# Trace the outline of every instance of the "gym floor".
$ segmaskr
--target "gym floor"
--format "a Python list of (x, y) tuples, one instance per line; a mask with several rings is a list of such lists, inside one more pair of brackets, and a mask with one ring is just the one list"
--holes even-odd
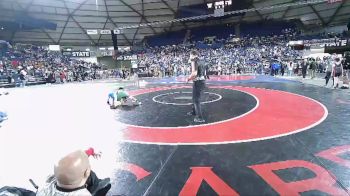
[[(185, 78), (148, 79), (135, 82), (105, 81), (47, 86), (40, 86), (12, 89), (9, 95), (0, 97), (0, 109), (7, 111), (9, 118), (0, 129), (0, 185), (18, 186), (33, 190), (28, 179), (33, 179), (40, 187), (47, 176), (53, 172), (53, 165), (56, 160), (71, 151), (92, 147), (103, 153), (101, 160), (91, 160), (92, 168), (101, 178), (109, 177), (113, 180), (110, 195), (274, 195), (282, 194), (287, 195), (301, 194), (306, 195), (347, 195), (350, 187), (350, 127), (349, 123), (350, 109), (350, 97), (348, 91), (328, 89), (293, 81), (266, 76), (216, 76), (207, 81), (207, 87), (204, 92), (202, 102), (203, 111), (206, 123), (198, 124), (193, 122), (193, 116), (186, 114), (191, 111), (191, 84), (185, 84)], [(106, 104), (108, 92), (123, 86), (143, 104), (141, 106), (119, 108), (112, 111)]]

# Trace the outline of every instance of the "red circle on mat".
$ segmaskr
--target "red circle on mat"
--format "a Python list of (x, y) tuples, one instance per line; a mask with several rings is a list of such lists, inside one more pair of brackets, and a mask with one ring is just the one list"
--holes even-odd
[[(192, 145), (236, 143), (256, 141), (269, 139), (288, 135), (300, 132), (311, 128), (321, 123), (327, 117), (328, 113), (327, 109), (324, 105), (313, 99), (292, 93), (281, 91), (247, 87), (227, 86), (216, 86), (212, 88), (220, 89), (221, 88), (241, 91), (253, 95), (259, 102), (257, 108), (252, 112), (239, 118), (234, 118), (220, 122), (196, 126), (180, 127), (147, 127), (127, 125), (123, 133), (123, 140), (128, 142), (139, 143), (175, 145)], [(135, 90), (130, 94), (137, 95), (164, 90), (179, 88), (189, 88), (182, 86), (175, 87), (165, 87)]]

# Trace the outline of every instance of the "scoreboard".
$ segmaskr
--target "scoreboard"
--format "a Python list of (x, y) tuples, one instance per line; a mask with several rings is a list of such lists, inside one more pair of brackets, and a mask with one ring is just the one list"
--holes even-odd
[(208, 3), (207, 4), (208, 9), (214, 9), (212, 10), (219, 9), (220, 9), (231, 6), (232, 4), (232, 0), (223, 0), (219, 1)]
[[(226, 12), (241, 10), (247, 9), (252, 5), (253, 1), (254, 0), (220, 0), (210, 1), (209, 3), (209, 0), (205, 3), (203, 3), (192, 5), (186, 6), (182, 6), (178, 9), (179, 13), (176, 17), (177, 18), (183, 18), (196, 16), (213, 14), (218, 17), (217, 13), (221, 16)], [(238, 13), (234, 15), (241, 15), (245, 13), (243, 13)]]
[(213, 2), (208, 2), (206, 5), (209, 14), (214, 14), (215, 17), (220, 17), (224, 16), (224, 13), (227, 12), (241, 10), (249, 8), (249, 5), (253, 2), (249, 0), (218, 0)]

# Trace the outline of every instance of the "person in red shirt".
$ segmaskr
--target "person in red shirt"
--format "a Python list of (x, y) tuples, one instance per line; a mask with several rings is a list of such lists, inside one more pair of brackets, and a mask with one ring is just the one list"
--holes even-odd
[(61, 83), (64, 83), (66, 78), (66, 76), (64, 72), (65, 71), (61, 71), (60, 73), (60, 77)]

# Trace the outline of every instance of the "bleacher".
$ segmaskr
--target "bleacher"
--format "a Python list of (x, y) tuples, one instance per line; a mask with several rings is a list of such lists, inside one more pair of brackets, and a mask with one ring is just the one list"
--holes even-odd
[[(196, 43), (204, 41), (208, 37), (214, 37), (218, 40), (226, 39), (232, 35), (235, 35), (235, 29), (233, 25), (223, 24), (224, 25), (203, 26), (190, 29), (190, 36), (187, 30), (183, 30), (174, 32), (169, 32), (164, 34), (152, 36), (146, 38), (147, 42), (150, 47), (170, 45), (175, 45), (184, 43), (186, 35), (190, 38), (189, 40)], [(282, 35), (284, 29), (296, 29), (296, 21), (283, 21), (268, 20), (264, 21), (251, 23), (244, 23), (240, 24), (240, 37), (252, 36), (251, 37), (261, 36)], [(198, 43), (196, 47), (203, 48), (207, 47), (202, 43)]]
[[(3, 75), (0, 75), (0, 88), (9, 88), (16, 87), (20, 86), (21, 81), (19, 79), (17, 74), (14, 74), (13, 77), (14, 78), (10, 84), (7, 76)], [(36, 77), (31, 76), (33, 77), (28, 77), (26, 81), (26, 86), (37, 85), (42, 84), (46, 84), (47, 82), (45, 78), (41, 76), (34, 76)]]
[(147, 42), (150, 47), (162, 46), (169, 45), (175, 45), (183, 43), (186, 34), (186, 30), (180, 30), (182, 31), (178, 31), (166, 33), (159, 35), (152, 36), (147, 38)]
[(297, 28), (295, 22), (278, 21), (274, 21), (272, 20), (270, 21), (266, 21), (251, 23), (242, 23), (240, 26), (240, 32), (241, 36), (248, 36), (246, 35), (253, 36), (264, 36), (279, 35), (283, 34), (282, 30), (287, 29), (293, 29)]
[(148, 45), (151, 47), (170, 45), (176, 45), (181, 44), (183, 43), (186, 36), (186, 35), (190, 37), (191, 38), (190, 40), (195, 42), (202, 41), (207, 37), (216, 37), (216, 39), (225, 39), (229, 37), (235, 33), (234, 28), (233, 26), (229, 25), (216, 25), (212, 26), (205, 26), (203, 27), (191, 28), (189, 36), (187, 30), (184, 30), (166, 33), (159, 35), (151, 36), (146, 38)]
[(202, 41), (207, 37), (211, 37), (215, 36), (217, 40), (218, 39), (225, 39), (229, 37), (231, 36), (229, 35), (234, 35), (235, 33), (234, 27), (230, 25), (217, 25), (213, 26), (207, 26), (195, 28), (191, 30), (191, 33), (192, 41)]

